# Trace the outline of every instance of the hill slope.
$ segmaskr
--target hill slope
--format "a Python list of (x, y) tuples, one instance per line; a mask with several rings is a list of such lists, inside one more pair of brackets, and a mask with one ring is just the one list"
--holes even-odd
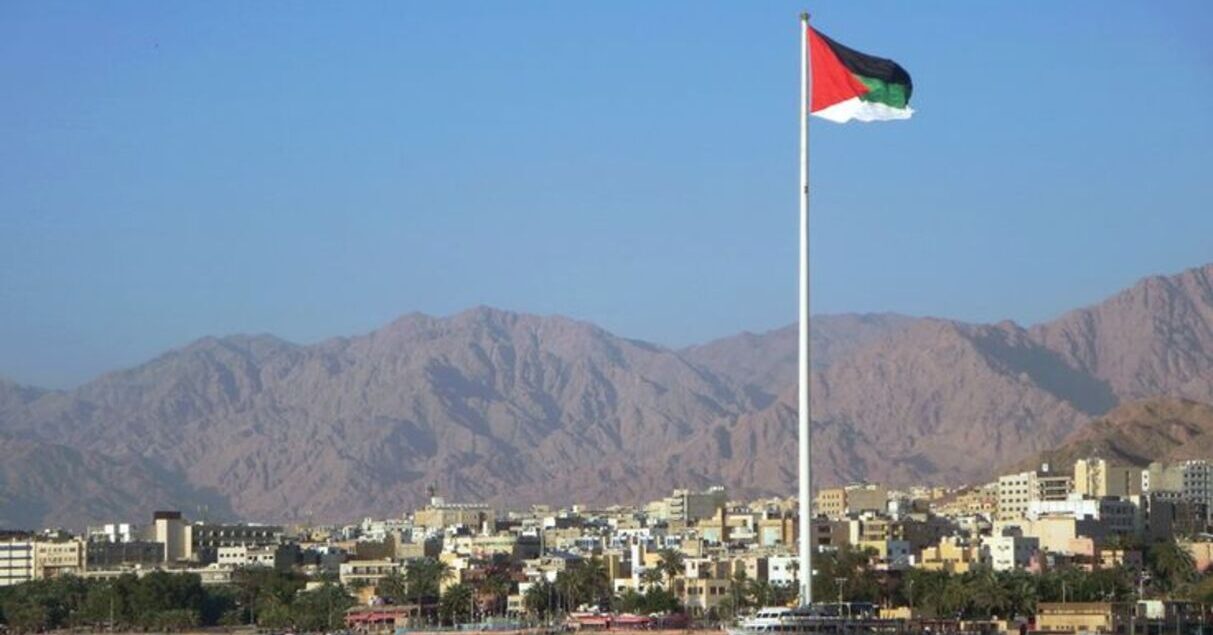
[[(131, 369), (107, 374), (75, 390), (51, 393), (0, 383), (0, 434), (88, 466), (116, 491), (160, 491), (186, 509), (196, 500), (246, 518), (335, 520), (396, 513), (421, 501), (431, 482), (452, 499), (479, 499), (503, 504), (640, 501), (675, 487), (722, 483), (745, 494), (787, 494), (795, 488), (794, 328), (739, 336), (680, 351), (618, 337), (586, 322), (479, 308), (445, 318), (411, 314), (368, 334), (302, 346), (267, 336), (205, 338)], [(814, 459), (817, 484), (857, 480), (968, 482), (989, 477), (992, 470), (1059, 444), (1084, 422), (1151, 391), (1213, 401), (1213, 265), (1166, 278), (1150, 278), (1102, 303), (1027, 330), (1010, 323), (980, 325), (888, 315), (821, 317), (814, 327)], [(30, 510), (10, 517), (91, 520), (139, 517), (139, 508), (123, 496), (99, 497), (96, 505), (37, 506), (35, 500), (74, 501), (66, 483), (44, 478), (36, 488), (13, 473), (0, 484), (0, 496)]]
[(1180, 398), (1160, 397), (1126, 403), (1074, 431), (1059, 447), (1041, 453), (1032, 461), (1021, 462), (1018, 467), (1026, 469), (1045, 461), (1060, 466), (1070, 465), (1077, 459), (1096, 456), (1121, 464), (1144, 466), (1153, 461), (1169, 462), (1213, 457), (1213, 405)]

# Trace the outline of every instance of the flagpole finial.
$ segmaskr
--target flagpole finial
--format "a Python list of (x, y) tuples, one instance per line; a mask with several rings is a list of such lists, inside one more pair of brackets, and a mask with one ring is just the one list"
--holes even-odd
[(800, 15), (801, 20), (804, 22), (808, 22), (810, 18), (810, 14), (807, 12), (802, 12)]

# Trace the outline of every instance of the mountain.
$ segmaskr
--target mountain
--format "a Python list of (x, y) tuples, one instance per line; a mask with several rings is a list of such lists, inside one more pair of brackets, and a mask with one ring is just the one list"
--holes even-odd
[[(793, 324), (760, 334), (746, 332), (683, 349), (680, 353), (689, 361), (712, 369), (740, 385), (747, 386), (767, 396), (768, 402), (782, 390), (795, 382), (797, 377), (798, 327)], [(901, 332), (916, 322), (917, 318), (890, 313), (878, 314), (847, 314), (814, 316), (810, 323), (811, 367), (821, 370), (874, 340)]]
[(47, 392), (37, 388), (19, 385), (0, 376), (0, 417), (16, 417), (29, 404)]
[(192, 511), (201, 508), (212, 509), (220, 515), (231, 515), (223, 497), (196, 489), (176, 477), (142, 461), (114, 459), (94, 452), (81, 451), (61, 445), (0, 436), (0, 451), (6, 458), (0, 465), (0, 527), (30, 529), (52, 526), (78, 526), (83, 521), (112, 520), (113, 513), (120, 512), (147, 519), (155, 509), (182, 508)]
[(702, 427), (755, 407), (734, 386), (659, 346), (618, 338), (590, 324), (559, 317), (539, 317), (481, 308), (444, 319), (412, 314), (365, 336), (335, 339), (304, 348), (264, 336), (204, 339), (133, 369), (106, 375), (70, 393), (45, 396), (30, 406), (30, 417), (5, 423), (9, 433), (125, 459), (142, 458), (184, 477), (195, 486), (224, 493), (234, 512), (245, 517), (337, 519), (397, 512), (418, 502), (431, 482), (454, 497), (519, 502), (602, 498), (609, 493), (641, 493), (639, 475), (664, 460), (662, 449), (698, 433)]
[(1063, 357), (1070, 366), (1104, 382), (1119, 399), (1136, 399), (1158, 395), (1182, 396), (1201, 400), (1213, 393), (1213, 265), (1207, 265), (1170, 277), (1153, 276), (1095, 306), (1074, 311), (1054, 321), (1032, 328), (1032, 337)]
[[(451, 500), (485, 500), (496, 504), (637, 502), (675, 488), (723, 483), (743, 495), (787, 494), (795, 489), (795, 328), (744, 334), (680, 351), (619, 337), (591, 324), (558, 316), (535, 316), (481, 307), (445, 318), (411, 314), (370, 333), (301, 346), (266, 335), (204, 338), (130, 369), (109, 373), (71, 391), (44, 392), (0, 382), (0, 437), (48, 458), (12, 466), (0, 484), (0, 520), (75, 522), (141, 517), (142, 509), (124, 493), (146, 491), (185, 509), (205, 504), (215, 513), (269, 521), (335, 520), (395, 514), (419, 503), (432, 483)], [(814, 481), (821, 485), (876, 478), (898, 486), (913, 482), (971, 482), (988, 478), (994, 468), (1055, 448), (1085, 423), (1139, 397), (1163, 394), (1213, 402), (1213, 264), (1166, 278), (1149, 278), (1102, 303), (1026, 329), (1010, 322), (988, 325), (891, 315), (819, 317), (813, 325)], [(89, 504), (41, 467), (67, 463), (98, 473)], [(70, 506), (37, 506), (57, 495)], [(38, 480), (20, 480), (27, 470)]]
[(1077, 459), (1095, 456), (1108, 459), (1116, 463), (1143, 466), (1155, 461), (1169, 462), (1213, 457), (1213, 406), (1192, 400), (1172, 397), (1157, 397), (1124, 404), (1079, 428), (1057, 447), (1041, 453), (1031, 460), (1020, 462), (1015, 468), (1029, 469), (1043, 463), (1061, 466), (1071, 465)]

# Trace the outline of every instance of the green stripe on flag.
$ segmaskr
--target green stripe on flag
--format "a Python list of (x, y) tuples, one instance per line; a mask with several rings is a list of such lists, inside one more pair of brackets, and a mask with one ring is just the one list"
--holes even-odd
[(881, 103), (894, 108), (905, 108), (908, 102), (906, 95), (906, 85), (897, 83), (889, 83), (881, 80), (857, 75), (853, 75), (870, 90), (859, 98), (863, 101)]

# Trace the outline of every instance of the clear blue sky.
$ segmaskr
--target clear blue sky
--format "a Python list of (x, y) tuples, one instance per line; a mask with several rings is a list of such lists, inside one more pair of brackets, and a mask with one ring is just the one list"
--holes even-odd
[[(675, 345), (790, 323), (795, 317), (797, 14), (806, 4), (786, 2), (255, 2), (8, 2), (0, 4), (0, 375), (36, 385), (70, 386), (207, 334), (270, 332), (300, 342), (367, 331), (411, 310), (445, 315), (477, 304), (590, 319), (622, 335)], [(895, 311), (981, 321), (1009, 318), (1028, 324), (1096, 300), (1150, 273), (1172, 272), (1213, 260), (1213, 126), (1213, 2), (816, 2), (811, 5), (818, 28), (856, 49), (897, 59), (914, 75), (916, 117), (908, 122), (840, 126), (821, 121), (813, 130), (815, 312)]]

